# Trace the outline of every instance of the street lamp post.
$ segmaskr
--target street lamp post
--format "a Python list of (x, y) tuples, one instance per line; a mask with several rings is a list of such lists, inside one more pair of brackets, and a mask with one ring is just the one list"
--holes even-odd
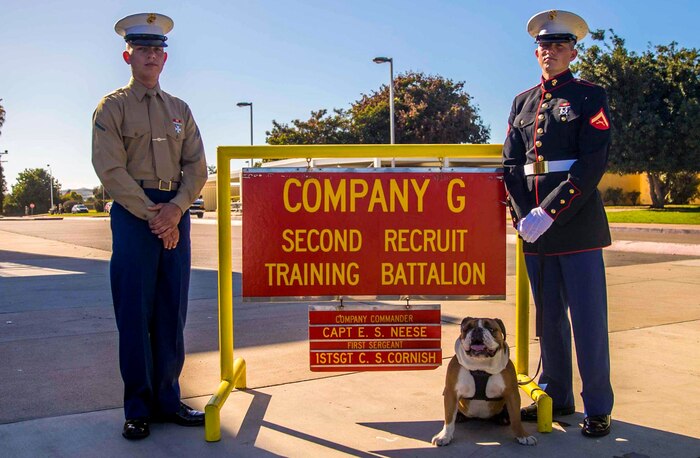
[[(3, 191), (0, 187), (0, 216), (1, 215), (2, 215), (4, 211), (3, 204), (2, 202), (4, 198)], [(2, 164), (4, 162), (1, 157), (0, 158), (0, 186), (3, 182), (4, 172)], [(4, 152), (0, 150), (0, 156), (6, 155), (8, 154), (8, 150), (4, 150)]]
[[(393, 73), (393, 58), (387, 57), (375, 57), (373, 60), (374, 63), (380, 64), (389, 62), (390, 71), (389, 92), (390, 124), (390, 144), (395, 144), (395, 137), (394, 114), (394, 96)], [(394, 157), (392, 159), (392, 168), (395, 164)]]
[[(246, 106), (250, 107), (250, 145), (253, 146), (253, 103), (251, 102), (240, 102), (236, 104), (239, 107), (246, 107)], [(253, 160), (251, 157), (250, 163), (250, 167), (253, 167)]]
[(50, 211), (53, 211), (54, 206), (53, 195), (53, 181), (51, 168), (50, 164), (46, 164), (49, 170), (50, 184)]

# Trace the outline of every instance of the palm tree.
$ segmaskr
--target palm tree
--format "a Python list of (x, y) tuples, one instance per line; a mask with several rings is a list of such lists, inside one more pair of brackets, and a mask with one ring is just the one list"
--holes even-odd
[[(5, 110), (1, 103), (0, 104), (0, 135), (1, 133), (1, 129), (4, 123), (5, 119)], [(0, 102), (2, 102), (2, 99), (0, 99)]]

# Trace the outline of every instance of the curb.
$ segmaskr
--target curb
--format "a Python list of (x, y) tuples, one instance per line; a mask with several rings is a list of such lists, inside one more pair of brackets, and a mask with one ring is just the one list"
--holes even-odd
[(44, 217), (38, 216), (36, 217), (0, 217), (0, 221), (35, 221), (56, 220), (62, 220), (65, 218), (61, 217)]
[[(696, 226), (690, 225), (656, 224), (639, 224), (617, 223), (609, 223), (610, 231), (623, 232), (643, 232), (665, 234), (696, 234), (700, 235), (700, 225)], [(41, 216), (35, 217), (0, 217), (0, 222), (5, 221), (47, 221), (64, 220), (64, 217)], [(90, 216), (88, 217), (83, 217), (91, 220), (108, 218), (108, 216)], [(232, 220), (242, 219), (237, 215), (232, 215)], [(205, 216), (205, 219), (216, 219)]]
[(626, 232), (647, 232), (667, 234), (700, 234), (700, 226), (683, 225), (645, 224), (633, 225), (622, 223), (611, 223), (609, 224), (611, 231)]

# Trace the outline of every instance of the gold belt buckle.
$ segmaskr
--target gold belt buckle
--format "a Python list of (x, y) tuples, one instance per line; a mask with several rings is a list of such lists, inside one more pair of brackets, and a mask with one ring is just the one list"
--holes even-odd
[[(164, 182), (163, 180), (159, 180), (158, 187), (159, 190), (164, 191), (171, 191), (172, 189), (172, 181)], [(163, 183), (167, 183), (167, 187), (166, 189), (163, 185)]]
[(533, 163), (533, 173), (536, 175), (544, 174), (548, 173), (548, 162), (546, 161), (541, 161)]

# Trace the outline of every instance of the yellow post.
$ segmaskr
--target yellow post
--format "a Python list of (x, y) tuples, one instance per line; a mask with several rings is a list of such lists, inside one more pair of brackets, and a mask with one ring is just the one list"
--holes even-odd
[(245, 363), (241, 358), (237, 358), (235, 364), (233, 358), (234, 343), (233, 326), (233, 308), (231, 227), (230, 204), (230, 155), (219, 153), (217, 157), (217, 210), (219, 255), (218, 278), (219, 341), (221, 382), (217, 391), (212, 397), (205, 408), (205, 440), (210, 441), (217, 441), (221, 439), (220, 428), (220, 410), (233, 388), (245, 388), (246, 381), (245, 368)]
[(516, 295), (515, 299), (516, 307), (516, 360), (515, 364), (520, 386), (531, 398), (537, 405), (538, 431), (542, 433), (552, 432), (552, 399), (528, 376), (529, 370), (529, 287), (528, 276), (524, 258), (522, 241), (521, 237), (516, 237)]

